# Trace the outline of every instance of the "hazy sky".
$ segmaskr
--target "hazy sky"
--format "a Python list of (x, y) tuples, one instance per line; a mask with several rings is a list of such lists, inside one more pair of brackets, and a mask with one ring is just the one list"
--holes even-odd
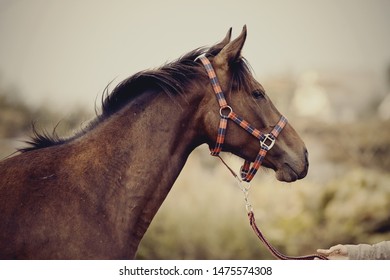
[(223, 38), (229, 27), (233, 27), (233, 36), (237, 35), (245, 23), (248, 27), (248, 38), (243, 53), (250, 62), (260, 80), (270, 74), (291, 72), (296, 73), (311, 69), (359, 70), (364, 69), (380, 73), (390, 64), (390, 0), (307, 0), (283, 1), (279, 0), (227, 1), (198, 0), (194, 1), (173, 0), (151, 1), (37, 0), (0, 0), (0, 84), (7, 86), (15, 85), (32, 104), (53, 103), (60, 108), (71, 106), (81, 106), (93, 111), (95, 100), (111, 80), (114, 84), (137, 71), (158, 66), (200, 46), (213, 44)]

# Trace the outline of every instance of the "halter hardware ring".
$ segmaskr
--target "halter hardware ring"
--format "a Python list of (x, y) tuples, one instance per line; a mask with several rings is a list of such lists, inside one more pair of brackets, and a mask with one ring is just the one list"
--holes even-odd
[[(229, 118), (229, 116), (233, 111), (233, 109), (228, 105), (224, 107), (221, 107), (219, 111), (221, 117), (227, 119)], [(228, 113), (226, 115), (222, 112), (225, 110), (228, 110)]]
[(260, 139), (260, 144), (262, 148), (266, 149), (268, 151), (274, 146), (276, 139), (272, 134), (264, 134), (261, 140)]

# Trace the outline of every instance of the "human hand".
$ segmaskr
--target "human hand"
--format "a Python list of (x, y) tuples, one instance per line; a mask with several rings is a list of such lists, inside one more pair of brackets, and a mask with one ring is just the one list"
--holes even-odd
[(328, 249), (318, 249), (317, 252), (324, 255), (330, 260), (348, 260), (348, 250), (346, 246), (344, 245), (339, 244), (332, 247)]

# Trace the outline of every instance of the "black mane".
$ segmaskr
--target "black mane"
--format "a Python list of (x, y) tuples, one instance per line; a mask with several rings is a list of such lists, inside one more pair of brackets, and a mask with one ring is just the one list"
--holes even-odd
[[(199, 62), (194, 61), (197, 57), (203, 54), (212, 57), (218, 54), (221, 49), (217, 45), (210, 48), (198, 48), (186, 54), (177, 60), (167, 64), (157, 69), (141, 71), (126, 79), (117, 85), (110, 94), (107, 86), (102, 97), (102, 109), (96, 120), (91, 123), (87, 129), (82, 131), (70, 138), (66, 139), (61, 138), (54, 132), (50, 134), (46, 132), (38, 132), (33, 124), (33, 135), (30, 140), (25, 142), (30, 146), (19, 149), (21, 153), (65, 143), (81, 135), (118, 111), (128, 104), (132, 100), (147, 89), (153, 89), (160, 90), (173, 97), (177, 95), (182, 95), (187, 84), (194, 78), (200, 75), (206, 75), (205, 70), (199, 66)], [(232, 89), (246, 87), (248, 76), (251, 72), (250, 67), (244, 58), (230, 66), (233, 70)]]
[(108, 117), (122, 108), (131, 100), (146, 89), (158, 89), (173, 97), (174, 96), (184, 94), (184, 89), (187, 83), (200, 74), (198, 63), (194, 61), (197, 57), (207, 51), (203, 48), (199, 48), (185, 55), (173, 62), (167, 64), (157, 69), (141, 71), (126, 79), (116, 86), (114, 90), (109, 95), (106, 91), (105, 97), (102, 103), (102, 110), (101, 117)]

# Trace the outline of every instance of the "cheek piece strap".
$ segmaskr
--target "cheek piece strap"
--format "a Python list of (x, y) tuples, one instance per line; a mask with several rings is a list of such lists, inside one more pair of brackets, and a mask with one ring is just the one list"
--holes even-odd
[(274, 146), (276, 139), (287, 123), (287, 119), (282, 115), (279, 121), (270, 133), (263, 133), (254, 127), (234, 112), (231, 106), (228, 105), (218, 79), (211, 63), (205, 55), (201, 55), (196, 59), (201, 61), (206, 70), (220, 107), (219, 113), (221, 117), (219, 125), (215, 147), (210, 150), (212, 156), (218, 156), (222, 149), (225, 139), (228, 120), (230, 119), (246, 131), (258, 139), (260, 144), (260, 149), (253, 163), (246, 160), (241, 168), (241, 179), (246, 182), (250, 182), (253, 178), (260, 167), (268, 151)]

